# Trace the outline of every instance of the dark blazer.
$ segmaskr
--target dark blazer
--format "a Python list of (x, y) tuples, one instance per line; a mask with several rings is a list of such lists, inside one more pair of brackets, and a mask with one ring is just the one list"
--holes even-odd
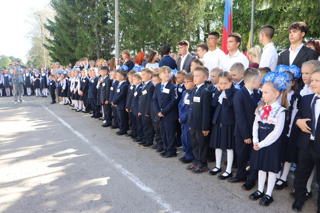
[(152, 97), (154, 92), (154, 88), (155, 88), (152, 82), (153, 81), (149, 81), (149, 82), (142, 90), (141, 94), (139, 98), (139, 105), (138, 112), (142, 114), (143, 115), (150, 115), (150, 107), (153, 107)]
[(128, 84), (128, 89), (127, 93), (126, 104), (125, 108), (129, 110), (131, 109), (132, 101), (132, 100), (134, 96), (135, 87), (132, 83), (132, 85)]
[[(178, 107), (179, 113), (180, 123), (183, 124), (187, 123), (189, 114), (190, 98), (190, 97), (192, 90), (185, 90), (182, 95), (181, 100), (179, 102)], [(186, 104), (184, 101), (184, 99), (187, 93), (190, 96), (186, 99), (189, 100), (189, 104)]]
[(160, 118), (162, 121), (167, 122), (177, 121), (179, 117), (178, 112), (178, 105), (179, 99), (178, 101), (177, 87), (176, 85), (170, 82), (169, 81), (163, 89), (169, 89), (169, 93), (161, 92), (161, 83), (158, 83), (155, 88), (152, 100), (153, 100), (153, 105), (156, 115), (160, 112), (165, 116)]
[(112, 83), (111, 84), (109, 96), (109, 103), (113, 102), (113, 101), (117, 87), (117, 86), (119, 82), (115, 80), (111, 80)]
[(179, 71), (183, 69), (187, 72), (189, 73), (190, 72), (191, 62), (193, 61), (194, 57), (190, 54), (188, 53), (184, 62), (183, 67), (181, 67), (181, 57), (179, 60), (177, 64), (177, 68)]
[[(238, 91), (233, 85), (230, 89), (226, 89), (225, 91), (227, 98), (228, 99), (223, 99), (222, 105), (218, 102), (221, 91), (216, 90), (215, 92), (215, 96), (213, 98), (212, 103), (214, 107), (216, 107), (214, 115), (212, 121), (213, 124), (218, 124), (218, 120), (220, 117), (220, 123), (223, 125), (234, 125), (235, 123), (234, 106), (233, 102), (233, 98), (234, 94)], [(220, 114), (221, 112), (221, 116)]]
[(125, 80), (119, 87), (117, 86), (113, 100), (113, 104), (117, 105), (117, 110), (125, 110), (126, 103), (126, 99), (128, 90), (128, 84)]
[[(319, 55), (318, 54), (318, 53), (310, 48), (303, 46), (301, 49), (293, 62), (294, 66), (295, 65), (301, 69), (303, 62), (311, 60), (318, 60)], [(289, 66), (290, 64), (289, 57), (290, 53), (288, 49), (287, 51), (282, 52), (278, 58), (278, 62), (277, 65), (283, 64)]]
[(139, 100), (140, 94), (141, 96), (142, 88), (142, 84), (141, 84), (137, 86), (136, 90), (133, 94), (132, 104), (131, 107), (132, 113), (136, 116), (138, 116)]
[[(307, 118), (312, 119), (311, 105), (312, 99), (313, 101), (314, 94), (310, 94), (312, 95), (307, 95), (302, 97), (300, 103), (298, 107), (298, 111), (294, 121), (294, 125), (298, 119), (305, 119)], [(298, 130), (298, 136), (296, 140), (296, 144), (298, 148), (305, 150), (307, 149), (310, 141), (310, 137), (311, 135), (312, 134), (303, 132), (299, 127)], [(320, 152), (320, 121), (319, 117), (317, 123), (316, 128), (316, 132), (314, 146), (316, 152)], [(308, 121), (307, 124), (311, 129), (312, 123), (312, 121)]]
[[(210, 104), (212, 95), (211, 94), (208, 89), (207, 89), (205, 84), (204, 84), (196, 91), (197, 87), (193, 88), (191, 92), (190, 99), (189, 115), (187, 125), (193, 129), (197, 129), (202, 131), (206, 131), (210, 130), (210, 119), (211, 121), (210, 112)], [(194, 102), (194, 97), (200, 97), (200, 102)]]
[(122, 61), (121, 66), (125, 66), (124, 65), (128, 67), (128, 71), (127, 72), (131, 71), (133, 69), (134, 65), (133, 61), (131, 60), (129, 61), (125, 63), (123, 63)]
[(89, 80), (86, 76), (85, 78), (81, 78), (80, 87), (80, 92), (81, 90), (84, 94), (88, 92), (88, 90), (89, 86), (88, 88)]
[(177, 67), (176, 62), (171, 56), (167, 55), (165, 56), (161, 59), (159, 63), (159, 67), (166, 66), (170, 67), (172, 69), (176, 69)]
[(244, 139), (252, 138), (252, 131), (253, 125), (255, 118), (255, 112), (257, 105), (258, 101), (261, 99), (261, 95), (255, 90), (253, 91), (254, 101), (251, 97), (246, 87), (243, 87), (235, 93), (233, 98), (233, 102), (235, 118), (235, 130), (234, 135), (236, 136), (240, 136)]
[(181, 98), (183, 93), (186, 89), (183, 83), (181, 86), (180, 84), (177, 88), (178, 96), (178, 100), (179, 102)]
[(96, 88), (99, 78), (100, 77), (94, 77), (96, 78), (91, 78), (89, 83), (88, 94), (88, 98), (97, 98), (97, 93), (98, 89)]
[(106, 102), (104, 101), (109, 100), (110, 90), (111, 84), (112, 84), (111, 80), (108, 75), (103, 81), (101, 85), (100, 95), (101, 101), (102, 102)]
[(56, 88), (56, 84), (54, 80), (51, 80), (49, 83), (49, 91), (51, 92), (55, 90)]

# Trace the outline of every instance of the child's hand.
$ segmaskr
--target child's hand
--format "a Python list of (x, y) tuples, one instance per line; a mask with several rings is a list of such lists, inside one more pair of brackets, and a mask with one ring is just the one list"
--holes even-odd
[(261, 150), (260, 149), (258, 145), (258, 143), (254, 143), (254, 147), (253, 145), (254, 150), (259, 151), (257, 150)]
[(208, 136), (209, 132), (209, 130), (207, 131), (202, 131), (204, 136)]
[(180, 120), (180, 118), (178, 119), (179, 123), (181, 123)]
[(311, 129), (306, 123), (307, 121), (311, 121), (311, 119), (298, 119), (296, 122), (297, 125), (301, 130), (302, 131), (309, 134), (311, 133)]
[(221, 85), (217, 85), (217, 90), (220, 91), (222, 90), (220, 86)]
[(247, 144), (251, 144), (252, 142), (251, 138), (247, 138), (249, 139), (245, 139), (244, 142)]
[(138, 116), (141, 116), (141, 113), (139, 111)]
[(126, 112), (130, 112), (129, 111), (126, 107)]
[(160, 111), (158, 114), (159, 117), (164, 117), (162, 113)]
[(64, 91), (65, 90), (62, 90), (62, 94)]

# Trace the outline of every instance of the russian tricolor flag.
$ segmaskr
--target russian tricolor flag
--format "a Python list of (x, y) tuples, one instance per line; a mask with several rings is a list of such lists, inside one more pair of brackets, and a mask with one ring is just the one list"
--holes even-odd
[(225, 11), (224, 15), (223, 30), (222, 41), (222, 45), (221, 50), (225, 52), (225, 54), (228, 54), (227, 45), (227, 40), (228, 36), (232, 31), (232, 0), (226, 0), (225, 3)]

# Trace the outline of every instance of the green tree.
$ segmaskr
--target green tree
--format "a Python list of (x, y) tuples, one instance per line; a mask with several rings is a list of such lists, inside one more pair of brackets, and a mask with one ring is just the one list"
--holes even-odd
[(8, 56), (2, 55), (0, 57), (0, 68), (4, 68), (4, 67), (8, 68), (9, 66), (10, 63), (11, 65), (12, 61)]

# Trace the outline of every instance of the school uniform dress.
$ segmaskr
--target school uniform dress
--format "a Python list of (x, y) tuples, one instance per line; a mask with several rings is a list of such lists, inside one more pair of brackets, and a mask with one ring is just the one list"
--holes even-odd
[(153, 144), (154, 136), (154, 130), (152, 125), (152, 121), (150, 116), (151, 112), (151, 107), (153, 107), (152, 97), (154, 93), (155, 88), (151, 80), (147, 82), (143, 83), (142, 87), (142, 91), (140, 96), (139, 99), (139, 104), (138, 113), (141, 113), (141, 118), (143, 127), (143, 131), (144, 137), (142, 143), (145, 144)]
[(234, 94), (238, 91), (236, 88), (232, 87), (224, 91), (220, 91), (216, 90), (215, 95), (212, 102), (214, 107), (216, 107), (214, 115), (212, 121), (213, 127), (212, 125), (212, 130), (213, 134), (211, 134), (210, 138), (210, 142), (209, 146), (212, 148), (216, 148), (225, 150), (230, 149), (235, 150), (235, 136), (234, 138), (235, 120), (233, 98)]
[[(255, 109), (256, 111), (258, 101), (261, 99), (261, 95), (255, 90), (251, 91), (245, 87), (243, 87), (235, 93), (233, 99), (233, 103), (235, 115), (235, 129), (234, 133), (235, 139), (235, 149), (237, 156), (237, 165), (238, 169), (235, 177), (241, 179), (247, 176), (246, 168), (248, 160), (249, 161), (252, 150), (252, 144), (247, 144), (243, 141), (250, 138), (252, 141), (252, 129), (255, 118)], [(252, 170), (251, 166), (250, 175), (248, 176), (248, 180), (257, 180), (257, 172)]]
[(171, 82), (167, 82), (166, 84), (159, 83), (156, 85), (152, 100), (153, 100), (153, 105), (154, 109), (157, 114), (160, 112), (162, 113), (163, 117), (160, 117), (160, 130), (162, 137), (163, 144), (163, 148), (167, 153), (168, 157), (170, 155), (176, 154), (175, 138), (178, 118), (179, 118), (178, 110), (177, 105), (178, 107), (178, 101), (177, 86)]
[(4, 74), (4, 88), (10, 88), (10, 78), (9, 74)]
[(139, 100), (139, 98), (142, 92), (142, 84), (138, 84), (140, 85), (135, 86), (133, 96), (131, 105), (130, 109), (132, 110), (132, 114), (134, 118), (133, 121), (135, 123), (133, 126), (134, 130), (139, 138), (143, 139), (144, 138), (143, 131), (141, 116), (138, 116)]
[[(74, 89), (73, 93), (74, 93), (73, 99), (76, 100), (80, 100), (80, 97), (78, 93), (80, 85), (80, 80), (78, 76), (77, 78), (76, 76), (74, 85)], [(64, 97), (63, 95), (62, 97)]]
[[(61, 86), (63, 91), (61, 95), (61, 97), (67, 97), (68, 93), (67, 89), (68, 91), (68, 79), (66, 78), (64, 78), (61, 83)], [(76, 93), (77, 95), (77, 92)]]
[(40, 89), (41, 85), (40, 84), (40, 75), (39, 74), (35, 74), (34, 77), (34, 88), (36, 89)]
[(27, 88), (31, 88), (31, 77), (30, 73), (26, 73), (25, 76), (25, 87)]
[[(320, 124), (320, 98), (319, 94), (310, 94), (312, 95), (307, 95), (301, 98), (301, 102), (298, 107), (298, 112), (294, 121), (295, 124), (298, 119), (312, 119), (306, 123), (311, 129), (311, 134), (303, 132), (299, 129), (297, 139), (297, 146), (299, 149), (298, 158), (298, 162), (295, 174), (294, 186), (295, 190), (295, 196), (296, 200), (305, 201), (307, 191), (306, 186), (309, 178), (314, 167), (316, 165), (317, 182), (320, 183)], [(320, 192), (318, 189), (318, 197), (317, 201), (318, 209), (320, 208)]]
[(192, 146), (190, 132), (191, 132), (187, 123), (189, 114), (190, 100), (190, 98), (191, 90), (187, 90), (183, 92), (182, 97), (178, 105), (179, 115), (181, 126), (181, 140), (184, 153), (185, 152), (184, 156), (185, 156), (187, 160), (193, 160), (194, 158), (194, 156), (192, 150)]
[(207, 154), (209, 138), (208, 136), (204, 136), (202, 131), (206, 131), (210, 130), (210, 117), (207, 115), (211, 113), (210, 112), (211, 94), (204, 83), (193, 88), (190, 97), (190, 102), (188, 122), (187, 123), (191, 130), (190, 135), (191, 133), (192, 150), (194, 157), (192, 164), (201, 168), (207, 167)]
[(40, 87), (41, 89), (48, 88), (47, 79), (47, 78), (46, 74), (41, 74), (40, 83)]
[(253, 143), (258, 143), (260, 150), (258, 151), (253, 150), (251, 154), (251, 160), (253, 169), (268, 172), (278, 173), (281, 169), (281, 151), (282, 135), (285, 123), (286, 113), (285, 114), (286, 109), (283, 107), (276, 101), (275, 103), (271, 104), (271, 110), (268, 116), (266, 116), (267, 111), (264, 106), (260, 108), (256, 115), (253, 127)]
[(69, 87), (67, 93), (67, 97), (70, 99), (72, 99), (72, 95), (73, 83), (73, 78), (75, 77), (71, 77), (67, 80), (69, 81), (68, 84)]
[(120, 130), (119, 133), (122, 134), (126, 134), (127, 132), (128, 127), (127, 126), (127, 120), (128, 120), (126, 111), (125, 110), (126, 98), (128, 90), (128, 84), (126, 81), (122, 81), (117, 85), (117, 89), (116, 89), (114, 97), (113, 102), (114, 105), (118, 105), (116, 107), (118, 119), (118, 125)]

